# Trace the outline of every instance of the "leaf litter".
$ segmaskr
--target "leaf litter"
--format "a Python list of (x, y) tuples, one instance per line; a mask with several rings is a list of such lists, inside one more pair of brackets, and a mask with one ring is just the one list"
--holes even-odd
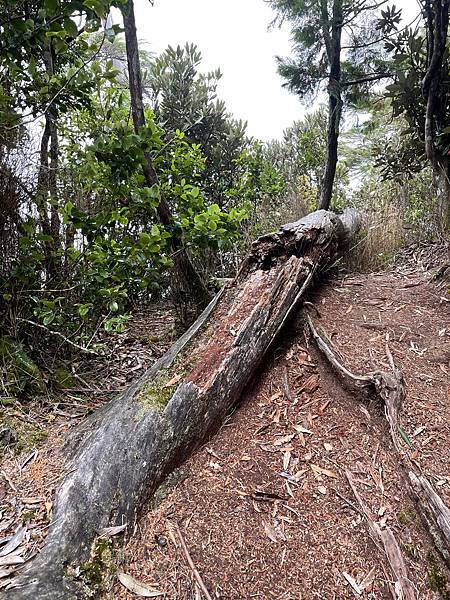
[[(391, 599), (392, 579), (385, 556), (374, 544), (343, 473), (353, 470), (355, 485), (380, 526), (387, 522), (403, 546), (409, 575), (421, 600), (432, 600), (435, 596), (429, 585), (427, 555), (435, 552), (403, 485), (382, 414), (377, 406), (363, 405), (363, 400), (343, 389), (303, 333), (302, 322), (249, 389), (239, 409), (207, 446), (221, 457), (222, 471), (213, 474), (205, 468), (207, 451), (201, 448), (183, 467), (184, 479), (155, 510), (148, 512), (137, 526), (137, 533), (126, 546), (124, 563), (128, 573), (151, 580), (172, 599), (187, 600), (196, 597), (196, 585), (174, 542), (161, 550), (152, 540), (170, 530), (172, 520), (190, 522), (184, 533), (193, 558), (212, 597), (238, 599), (258, 597), (297, 600), (366, 598), (376, 600)], [(402, 276), (395, 272), (376, 277), (356, 275), (350, 288), (344, 281), (338, 294), (329, 285), (311, 300), (321, 306), (322, 322), (342, 355), (356, 371), (364, 372), (385, 361), (384, 335), (372, 342), (370, 330), (359, 325), (366, 320), (375, 323), (380, 306), (389, 308), (382, 315), (414, 330), (416, 317), (405, 310), (394, 311), (396, 306), (420, 300), (428, 319), (443, 322), (439, 301), (425, 283), (404, 289), (397, 298)], [(409, 332), (401, 339), (396, 333), (389, 343), (395, 352), (398, 344), (405, 344), (407, 362), (401, 364), (408, 382), (408, 401), (402, 426), (411, 433), (413, 448), (421, 448), (417, 458), (423, 458), (426, 434), (412, 435), (427, 422), (426, 433), (434, 431), (439, 419), (429, 425), (427, 404), (437, 406), (444, 397), (425, 390), (415, 376), (419, 362), (422, 373), (432, 373), (424, 357), (409, 351)], [(436, 468), (434, 480), (448, 487), (444, 468)], [(113, 591), (115, 600), (132, 598), (116, 586)], [(352, 310), (342, 315), (343, 296)], [(444, 454), (438, 455), (428, 467), (432, 470)], [(439, 325), (435, 331), (450, 330), (450, 324)], [(290, 394), (280, 393), (288, 380)], [(420, 349), (434, 345), (423, 339)], [(450, 432), (441, 430), (448, 444)]]

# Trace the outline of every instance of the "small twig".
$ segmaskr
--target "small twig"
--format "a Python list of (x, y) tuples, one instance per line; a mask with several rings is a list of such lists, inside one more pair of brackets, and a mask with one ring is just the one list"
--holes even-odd
[(17, 493), (18, 490), (17, 489), (10, 478), (9, 477), (4, 471), (0, 471), (1, 474), (10, 486), (13, 491)]
[(17, 320), (23, 322), (24, 322), (46, 331), (52, 335), (61, 338), (65, 342), (75, 348), (83, 352), (91, 354), (96, 354), (96, 352), (80, 345), (72, 341), (68, 338), (59, 332), (50, 329), (44, 325), (30, 320), (18, 317)]
[(351, 501), (341, 494), (340, 493), (339, 491), (334, 488), (333, 489), (337, 496), (342, 500), (352, 509), (359, 514), (360, 514), (364, 519), (365, 515), (362, 510)]
[(213, 600), (207, 589), (189, 553), (187, 546), (180, 529), (178, 524), (175, 522), (175, 530), (179, 539), (181, 546), (187, 561), (194, 577), (200, 589), (207, 600)]

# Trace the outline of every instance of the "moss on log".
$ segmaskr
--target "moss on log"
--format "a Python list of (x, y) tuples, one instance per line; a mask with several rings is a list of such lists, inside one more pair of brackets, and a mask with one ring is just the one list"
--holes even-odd
[(126, 522), (131, 530), (139, 511), (168, 474), (218, 428), (265, 356), (273, 341), (319, 272), (332, 261), (359, 227), (355, 211), (348, 210), (340, 217), (328, 211), (317, 211), (294, 223), (283, 226), (278, 232), (260, 238), (254, 243), (237, 276), (208, 307), (191, 328), (166, 354), (123, 394), (97, 411), (68, 442), (67, 451), (69, 472), (60, 485), (55, 499), (53, 521), (43, 550), (5, 592), (10, 600), (60, 600), (85, 597), (89, 593), (78, 574), (81, 565), (89, 561), (91, 549), (100, 529)]

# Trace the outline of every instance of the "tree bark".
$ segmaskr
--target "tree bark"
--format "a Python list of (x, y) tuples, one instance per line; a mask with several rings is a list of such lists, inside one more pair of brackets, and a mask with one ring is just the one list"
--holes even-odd
[(216, 429), (236, 402), (277, 335), (312, 283), (316, 274), (333, 260), (357, 230), (359, 221), (354, 211), (349, 210), (341, 217), (326, 211), (317, 211), (298, 221), (284, 226), (276, 233), (264, 236), (254, 243), (237, 276), (209, 306), (185, 335), (126, 392), (100, 409), (78, 429), (67, 445), (68, 471), (57, 492), (52, 523), (44, 548), (8, 591), (8, 600), (61, 600), (84, 597), (93, 590), (86, 587), (79, 565), (89, 560), (100, 530), (107, 526), (126, 523), (131, 532), (139, 510), (167, 475), (177, 466)]
[[(182, 285), (200, 306), (204, 306), (210, 301), (211, 297), (202, 279), (194, 267), (180, 237), (174, 229), (174, 219), (169, 204), (162, 195), (157, 208), (158, 219), (171, 234), (171, 246), (174, 253), (173, 257), (176, 275)], [(135, 132), (139, 133), (140, 129), (145, 126), (145, 117), (143, 101), (140, 62), (135, 20), (133, 0), (128, 0), (127, 4), (121, 7), (124, 25), (128, 68), (132, 115)], [(158, 184), (158, 179), (151, 158), (148, 154), (143, 169), (144, 176), (148, 187)]]
[(426, 105), (424, 130), (425, 148), (426, 155), (436, 173), (442, 178), (447, 192), (443, 207), (440, 207), (442, 222), (444, 233), (449, 224), (450, 216), (449, 174), (450, 166), (449, 156), (442, 153), (439, 147), (437, 138), (442, 129), (447, 126), (446, 119), (448, 96), (443, 89), (442, 81), (447, 75), (447, 64), (446, 53), (449, 23), (449, 14), (450, 0), (423, 0), (423, 9), (426, 23), (427, 41), (427, 70), (422, 82), (422, 90)]
[(328, 22), (324, 26), (324, 35), (330, 69), (329, 81), (328, 85), (329, 105), (328, 127), (327, 134), (327, 153), (325, 169), (322, 184), (319, 205), (319, 209), (328, 210), (331, 202), (338, 159), (338, 144), (339, 132), (342, 110), (341, 87), (341, 40), (343, 17), (343, 11), (342, 0), (334, 0), (332, 22), (330, 35)]

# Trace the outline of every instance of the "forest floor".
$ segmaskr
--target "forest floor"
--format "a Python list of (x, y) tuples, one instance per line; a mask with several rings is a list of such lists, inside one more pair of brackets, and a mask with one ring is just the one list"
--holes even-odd
[[(381, 527), (390, 527), (399, 541), (418, 600), (450, 597), (447, 573), (407, 491), (403, 471), (379, 403), (344, 388), (318, 352), (305, 327), (301, 310), (245, 393), (243, 400), (217, 434), (170, 477), (135, 527), (135, 532), (120, 551), (120, 570), (159, 591), (168, 599), (187, 600), (205, 597), (187, 560), (188, 553), (212, 598), (298, 600), (364, 598), (392, 598), (392, 575), (384, 554), (375, 546), (345, 473), (350, 472), (360, 495)], [(403, 451), (423, 472), (450, 506), (449, 446), (450, 442), (450, 319), (448, 283), (432, 280), (432, 275), (447, 258), (444, 248), (430, 246), (406, 249), (391, 268), (381, 273), (332, 276), (308, 299), (316, 308), (310, 315), (322, 327), (342, 363), (360, 375), (387, 366), (386, 343), (406, 379), (407, 397), (400, 417)], [(0, 469), (0, 535), (7, 539), (21, 523), (28, 527), (15, 555), (26, 560), (41, 547), (47, 531), (54, 489), (63, 473), (60, 450), (65, 434), (111, 394), (133, 379), (169, 345), (174, 316), (156, 311), (154, 315), (140, 315), (118, 342), (108, 365), (99, 365), (95, 384), (83, 384), (96, 394), (67, 393), (58, 405), (29, 407), (23, 413), (15, 406), (7, 410), (39, 425), (47, 436), (37, 448), (5, 451)], [(138, 597), (116, 580), (104, 598), (126, 600)], [(0, 587), (3, 572), (16, 566), (2, 567), (0, 555)]]

